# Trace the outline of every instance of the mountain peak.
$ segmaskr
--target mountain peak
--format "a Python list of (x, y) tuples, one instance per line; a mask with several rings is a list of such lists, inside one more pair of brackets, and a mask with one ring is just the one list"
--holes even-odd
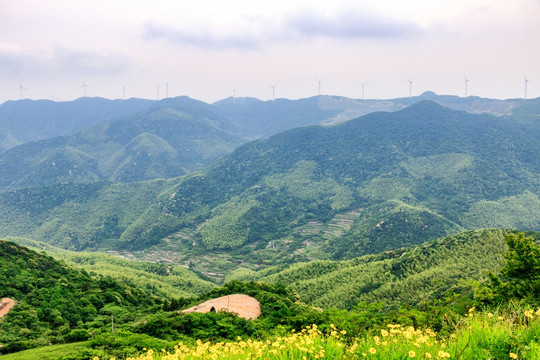
[(446, 111), (455, 111), (445, 106), (441, 105), (434, 101), (429, 99), (425, 99), (413, 104), (402, 110), (403, 111), (441, 111), (441, 110)]
[(432, 91), (427, 91), (423, 93), (419, 96), (419, 98), (434, 99), (438, 97), (439, 97), (439, 95)]

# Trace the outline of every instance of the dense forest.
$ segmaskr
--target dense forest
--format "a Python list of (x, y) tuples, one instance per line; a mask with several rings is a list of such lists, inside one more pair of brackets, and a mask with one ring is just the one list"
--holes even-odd
[[(404, 249), (402, 254), (386, 253), (359, 258), (356, 262), (366, 266), (363, 270), (350, 268), (351, 260), (340, 263), (312, 264), (311, 269), (297, 270), (295, 278), (312, 279), (310, 285), (327, 282), (323, 275), (342, 269), (350, 275), (357, 274), (367, 286), (362, 288), (350, 283), (362, 301), (346, 306), (348, 310), (335, 308), (344, 305), (337, 299), (323, 309), (309, 305), (309, 295), (303, 295), (301, 282), (287, 284), (286, 272), (278, 275), (280, 282), (275, 283), (230, 281), (225, 286), (215, 288), (199, 296), (174, 298), (152, 293), (148, 287), (143, 291), (99, 274), (91, 276), (86, 272), (7, 241), (0, 241), (0, 293), (17, 300), (17, 304), (0, 322), (0, 352), (7, 353), (50, 344), (74, 344), (64, 348), (69, 354), (50, 358), (61, 359), (85, 359), (95, 356), (123, 357), (137, 355), (149, 348), (174, 350), (179, 340), (194, 345), (200, 341), (236, 341), (240, 339), (267, 339), (314, 326), (329, 334), (336, 329), (342, 331), (342, 341), (355, 341), (370, 334), (387, 331), (387, 324), (433, 329), (441, 337), (460, 331), (464, 318), (471, 317), (475, 307), (486, 310), (484, 317), (494, 316), (488, 311), (495, 311), (500, 319), (510, 316), (534, 319), (540, 292), (540, 249), (538, 233), (525, 234), (512, 231), (491, 230), (466, 233), (436, 241), (427, 246)], [(247, 320), (225, 312), (193, 313), (181, 314), (177, 311), (216, 297), (240, 293), (254, 296), (261, 303), (261, 316), (255, 320)], [(533, 330), (536, 323), (530, 320), (518, 325), (525, 328), (511, 343), (501, 339), (477, 344), (484, 351), (522, 351), (525, 355), (538, 339)], [(406, 302), (387, 292), (386, 298), (382, 292), (370, 299), (368, 294), (378, 293), (368, 284), (390, 270), (396, 275), (390, 288), (422, 288), (424, 292)], [(500, 246), (501, 238), (507, 249), (495, 262), (499, 264), (486, 273), (485, 264), (479, 264), (478, 253), (468, 255), (466, 248), (473, 249), (483, 242), (495, 247)], [(431, 292), (427, 282), (421, 283), (416, 275), (431, 267), (440, 281)], [(470, 258), (451, 268), (443, 262), (455, 261), (457, 253)], [(451, 278), (477, 281), (472, 283), (448, 282)], [(483, 332), (490, 330), (490, 326), (482, 325)], [(376, 264), (390, 260), (386, 267)], [(447, 271), (448, 278), (440, 278)]]
[(540, 163), (536, 155), (540, 150), (537, 132), (511, 119), (453, 111), (427, 100), (395, 113), (375, 113), (338, 125), (327, 127), (313, 126), (291, 130), (264, 140), (249, 142), (204, 170), (180, 178), (128, 184), (113, 183), (64, 184), (32, 189), (24, 189), (0, 194), (0, 230), (2, 236), (24, 236), (74, 250), (117, 250), (134, 253), (140, 259), (148, 254), (149, 249), (179, 254), (173, 261), (188, 266), (191, 262), (198, 271), (224, 274), (236, 268), (238, 262), (253, 270), (273, 264), (324, 259), (345, 259), (416, 244), (468, 229), (496, 227), (535, 229), (539, 226), (540, 203), (538, 191)]
[[(235, 348), (241, 358), (254, 357), (271, 359), (333, 357), (356, 359), (378, 354), (378, 358), (536, 358), (540, 322), (540, 222), (540, 128), (537, 120), (539, 99), (498, 101), (478, 98), (441, 97), (428, 92), (419, 97), (396, 99), (384, 103), (323, 96), (295, 101), (284, 100), (228, 99), (211, 105), (183, 97), (154, 102), (131, 100), (132, 110), (120, 103), (87, 98), (78, 104), (14, 103), (0, 105), (0, 121), (9, 116), (0, 138), (0, 200), (0, 278), (0, 296), (17, 302), (0, 320), (0, 354), (7, 359), (173, 359), (218, 357), (229, 358), (220, 348)], [(214, 298), (236, 294), (250, 295), (260, 303), (261, 316), (251, 321), (223, 311), (183, 313), (185, 309)], [(40, 138), (36, 132), (25, 139), (12, 136), (23, 131), (14, 120), (18, 115), (49, 131)], [(75, 105), (103, 104), (101, 109), (89, 112), (87, 118), (73, 115)], [(39, 117), (39, 110), (51, 115), (49, 123)], [(54, 127), (61, 123), (72, 124), (62, 132)], [(375, 106), (396, 112), (371, 112)]]

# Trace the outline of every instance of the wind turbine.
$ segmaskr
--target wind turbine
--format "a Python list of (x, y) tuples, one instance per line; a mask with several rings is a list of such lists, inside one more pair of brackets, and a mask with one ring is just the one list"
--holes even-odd
[(159, 89), (159, 85), (157, 85), (157, 100), (161, 99), (160, 98)]
[(236, 102), (236, 90), (235, 88), (231, 90), (233, 94), (233, 104), (237, 103)]
[[(529, 81), (525, 76), (525, 87), (524, 98), (526, 101), (527, 97), (527, 86)], [(22, 89), (21, 91), (21, 99), (22, 97)]]
[(272, 88), (272, 101), (276, 100), (275, 99), (275, 90), (276, 84), (272, 84), (274, 85), (270, 85), (268, 86)]
[(90, 86), (86, 84), (83, 78), (83, 82), (80, 88), (83, 88), (84, 97), (86, 97), (87, 96), (86, 92), (86, 88)]
[(20, 91), (20, 99), (23, 99), (23, 90), (28, 90), (22, 86), (21, 81), (19, 81), (19, 88), (16, 89), (16, 91)]
[(123, 99), (125, 99), (125, 91), (126, 85), (124, 84), (122, 88), (123, 90)]
[(465, 97), (467, 97), (468, 93), (468, 82), (470, 81), (467, 77), (465, 73)]
[(320, 97), (321, 93), (321, 82), (317, 77), (316, 80), (318, 83), (318, 94)]
[(412, 95), (412, 86), (413, 80), (406, 79), (407, 82), (409, 82), (409, 97), (413, 96)]

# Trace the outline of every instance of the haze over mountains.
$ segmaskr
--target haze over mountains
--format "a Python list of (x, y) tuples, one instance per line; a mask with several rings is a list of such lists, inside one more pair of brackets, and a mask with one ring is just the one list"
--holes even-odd
[(297, 100), (262, 101), (251, 98), (226, 99), (211, 105), (184, 97), (165, 99), (159, 102), (147, 100), (131, 99), (125, 101), (96, 98), (82, 98), (73, 102), (57, 103), (48, 100), (8, 102), (0, 106), (1, 137), (0, 158), (0, 191), (65, 182), (84, 182), (100, 180), (127, 182), (179, 176), (202, 169), (218, 158), (230, 152), (240, 144), (252, 139), (265, 138), (285, 130), (317, 123), (329, 124), (341, 122), (375, 111), (396, 111), (424, 99), (431, 99), (446, 106), (475, 113), (490, 113), (498, 115), (509, 115), (513, 113), (522, 121), (535, 123), (540, 102), (535, 100), (496, 100), (473, 97), (440, 96), (429, 92), (417, 97), (388, 100), (356, 100), (339, 97), (323, 96)]
[(154, 101), (141, 99), (111, 100), (100, 98), (88, 98), (84, 97), (71, 102), (55, 102), (48, 100), (31, 100), (9, 101), (0, 105), (0, 153), (12, 147), (31, 141), (51, 138), (56, 136), (69, 135), (105, 121), (123, 116), (140, 112), (149, 106)]
[[(540, 171), (538, 121), (538, 99), (505, 101), (474, 98), (440, 97), (428, 92), (421, 97), (381, 101), (355, 100), (326, 96), (294, 101), (263, 102), (256, 99), (228, 99), (211, 105), (183, 97), (154, 102), (143, 111), (99, 124), (75, 134), (27, 143), (4, 152), (0, 158), (0, 236), (17, 235), (44, 241), (69, 249), (139, 251), (142, 257), (149, 247), (162, 252), (171, 261), (216, 273), (317, 259), (343, 259), (413, 245), (467, 229), (490, 227), (515, 227), (523, 230), (540, 228)], [(493, 113), (501, 116), (455, 111), (429, 100), (405, 107), (426, 97), (476, 113)], [(374, 113), (342, 123), (357, 114), (378, 108), (399, 111)], [(292, 128), (317, 123), (327, 125)], [(249, 143), (249, 138), (269, 138)]]

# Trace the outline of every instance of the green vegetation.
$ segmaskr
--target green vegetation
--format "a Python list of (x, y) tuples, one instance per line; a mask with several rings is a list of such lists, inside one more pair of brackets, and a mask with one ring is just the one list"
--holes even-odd
[[(158, 263), (145, 261), (135, 261), (122, 258), (116, 255), (93, 252), (72, 252), (41, 242), (20, 238), (11, 237), (6, 239), (36, 251), (44, 251), (56, 259), (83, 270), (90, 274), (110, 277), (118, 281), (129, 284), (163, 298), (176, 297), (188, 297), (197, 296), (207, 292), (217, 285), (205, 280), (193, 272), (183, 267), (165, 262)], [(165, 254), (160, 259), (164, 261), (168, 260)]]
[[(24, 236), (74, 250), (114, 250), (143, 259), (158, 253), (170, 253), (172, 262), (193, 268), (219, 281), (237, 268), (256, 270), (273, 265), (284, 265), (304, 261), (351, 258), (421, 243), (468, 229), (499, 227), (533, 230), (539, 225), (540, 141), (533, 131), (511, 120), (485, 115), (474, 115), (448, 109), (426, 100), (396, 113), (375, 113), (338, 125), (327, 127), (312, 126), (288, 131), (264, 140), (247, 143), (203, 171), (176, 179), (113, 185), (98, 182), (87, 184), (64, 184), (35, 189), (14, 191), (0, 195), (0, 236)], [(128, 142), (135, 139), (133, 149), (145, 149), (141, 154), (168, 153), (170, 149), (152, 135), (122, 133), (120, 123), (113, 122), (107, 130)], [(176, 103), (181, 99), (171, 99), (171, 104), (163, 103), (148, 113), (160, 119), (164, 113), (185, 119), (186, 115)], [(228, 122), (218, 117), (210, 119), (207, 106), (199, 103), (191, 116), (199, 118), (206, 114), (216, 127), (225, 128)], [(137, 171), (153, 173), (155, 162), (148, 161), (146, 166), (136, 167)], [(107, 159), (121, 165), (120, 157)], [(141, 128), (146, 126), (140, 119), (134, 122)]]
[(185, 344), (181, 342), (171, 351), (151, 349), (136, 357), (128, 358), (132, 360), (156, 360), (237, 359), (247, 358), (280, 360), (291, 359), (364, 359), (397, 360), (417, 358), (426, 359), (462, 359), (466, 360), (489, 359), (525, 359), (538, 360), (540, 347), (538, 336), (540, 329), (540, 310), (535, 314), (533, 309), (504, 312), (476, 312), (472, 309), (451, 334), (439, 334), (428, 328), (418, 328), (392, 323), (373, 331), (370, 335), (350, 336), (348, 332), (331, 324), (328, 328), (315, 325), (305, 327), (301, 331), (264, 340), (239, 339), (232, 342), (198, 342), (194, 344)]
[(394, 308), (408, 304), (412, 306), (420, 306), (434, 299), (443, 298), (449, 290), (458, 293), (465, 290), (462, 280), (480, 280), (485, 278), (487, 269), (495, 270), (500, 267), (503, 261), (501, 252), (506, 246), (504, 239), (505, 232), (501, 230), (477, 230), (450, 236), (426, 243), (344, 261), (315, 261), (290, 265), (286, 268), (272, 267), (256, 272), (231, 275), (229, 279), (264, 281), (270, 283), (282, 283), (295, 289), (303, 300), (310, 304), (324, 308), (336, 307), (350, 309), (363, 302), (382, 302)]
[(2, 353), (11, 352), (48, 344), (87, 340), (94, 332), (108, 326), (113, 315), (119, 323), (134, 320), (142, 310), (148, 312), (159, 308), (163, 300), (153, 297), (141, 290), (121, 284), (107, 277), (92, 278), (84, 271), (69, 267), (48, 256), (40, 254), (7, 241), (0, 241), (0, 295), (16, 300), (17, 304), (0, 323), (0, 343), (4, 345), (0, 349)]
[[(497, 230), (483, 230), (447, 237), (431, 243), (341, 262), (314, 262), (296, 271), (274, 273), (284, 281), (302, 277), (310, 287), (326, 281), (319, 274), (331, 274), (341, 269), (349, 275), (349, 285), (356, 290), (356, 298), (365, 300), (350, 306), (349, 310), (337, 309), (332, 306), (324, 310), (306, 305), (291, 287), (280, 283), (272, 284), (232, 281), (199, 297), (159, 300), (103, 277), (91, 278), (84, 272), (70, 268), (48, 257), (7, 242), (1, 242), (3, 259), (14, 265), (8, 271), (3, 263), (0, 269), (4, 269), (1, 292), (19, 299), (19, 303), (0, 323), (2, 351), (9, 352), (48, 343), (76, 342), (65, 347), (58, 347), (57, 359), (117, 358), (136, 357), (143, 353), (146, 359), (159, 359), (169, 351), (177, 359), (206, 357), (213, 346), (212, 354), (227, 351), (219, 358), (237, 358), (232, 348), (240, 346), (239, 355), (250, 349), (255, 356), (282, 359), (301, 356), (313, 348), (312, 356), (324, 350), (324, 357), (361, 358), (363, 352), (374, 358), (400, 358), (412, 354), (469, 359), (486, 358), (504, 358), (518, 354), (519, 358), (534, 359), (538, 349), (540, 309), (531, 306), (537, 304), (539, 248), (532, 240), (540, 237), (538, 233), (522, 234)], [(189, 307), (209, 299), (236, 293), (249, 294), (261, 302), (261, 315), (257, 320), (248, 321), (224, 312), (179, 314), (176, 310)], [(378, 290), (359, 287), (353, 277), (379, 279), (390, 271), (395, 277), (386, 290), (371, 298)], [(488, 268), (500, 268), (501, 276), (492, 275), (475, 290), (457, 279), (482, 279)], [(490, 256), (501, 248), (501, 243), (508, 245), (505, 261), (494, 267), (488, 266)], [(39, 357), (38, 351), (20, 353), (28, 359)], [(111, 332), (109, 318), (113, 314), (115, 321), (115, 332)], [(500, 306), (497, 301), (510, 299), (517, 301)], [(79, 314), (79, 319), (72, 324), (71, 314)], [(423, 281), (431, 276), (436, 277), (439, 282)], [(403, 295), (417, 298), (399, 299), (400, 288)], [(39, 334), (31, 332), (37, 325), (41, 328)], [(485, 307), (482, 312), (475, 312), (475, 307)], [(292, 285), (301, 291), (300, 281)], [(284, 347), (270, 346), (277, 341)], [(49, 317), (40, 318), (48, 310)], [(487, 303), (485, 294), (492, 295)], [(70, 303), (69, 310), (64, 305)]]
[(516, 234), (508, 234), (504, 237), (508, 246), (508, 251), (505, 255), (505, 264), (500, 270), (500, 276), (491, 272), (488, 273), (489, 281), (478, 293), (478, 297), (482, 300), (492, 304), (505, 303), (511, 301), (523, 301), (529, 304), (540, 305), (540, 244), (535, 244), (533, 237), (525, 237), (524, 233)]
[(123, 247), (119, 239), (126, 228), (146, 212), (148, 207), (161, 192), (176, 183), (175, 179), (127, 184), (113, 184), (98, 182), (86, 184), (67, 184), (23, 190), (0, 194), (0, 236), (21, 236), (41, 240), (53, 245), (73, 250), (96, 249), (107, 249)]
[(25, 350), (10, 354), (1, 355), (3, 360), (56, 360), (64, 358), (69, 358), (71, 355), (76, 354), (85, 350), (87, 346), (87, 342), (74, 342), (76, 343), (50, 345), (33, 349)]
[(159, 102), (141, 112), (99, 124), (72, 135), (23, 144), (0, 155), (0, 191), (70, 182), (114, 181), (131, 182), (143, 180), (181, 176), (189, 172), (200, 170), (218, 158), (230, 152), (244, 141), (233, 134), (233, 129), (228, 122), (212, 111), (212, 106), (184, 97)]

